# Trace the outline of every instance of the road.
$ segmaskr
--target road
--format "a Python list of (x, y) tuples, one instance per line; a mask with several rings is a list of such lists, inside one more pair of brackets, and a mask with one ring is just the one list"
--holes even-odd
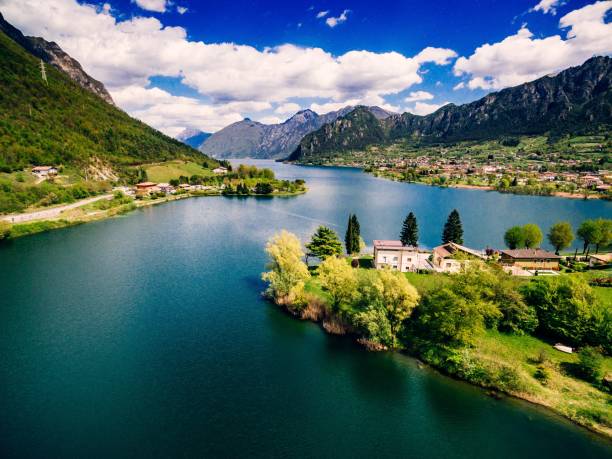
[(104, 199), (112, 199), (113, 195), (111, 194), (106, 194), (82, 200), (74, 203), (33, 212), (3, 216), (0, 219), (6, 221), (13, 223), (22, 223), (37, 220), (51, 219), (59, 217), (62, 212), (76, 208)]

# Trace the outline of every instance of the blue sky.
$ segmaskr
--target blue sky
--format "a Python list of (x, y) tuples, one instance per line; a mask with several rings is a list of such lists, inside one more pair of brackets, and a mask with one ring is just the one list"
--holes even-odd
[(474, 100), (489, 92), (517, 84), (578, 64), (595, 54), (612, 54), (611, 1), (534, 0), (530, 1), (351, 1), (259, 1), (121, 0), (102, 2), (67, 0), (46, 0), (42, 7), (37, 0), (0, 0), (0, 11), (24, 32), (56, 41), (92, 74), (106, 84), (118, 105), (135, 116), (173, 136), (186, 127), (214, 131), (245, 116), (265, 122), (282, 121), (298, 109), (309, 108), (322, 113), (351, 103), (377, 104), (392, 110), (426, 114), (447, 102), (462, 103)]

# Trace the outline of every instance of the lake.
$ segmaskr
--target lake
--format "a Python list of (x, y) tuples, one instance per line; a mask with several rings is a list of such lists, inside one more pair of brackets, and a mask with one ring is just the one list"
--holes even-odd
[(510, 225), (534, 222), (546, 229), (557, 220), (570, 220), (575, 228), (582, 219), (612, 215), (612, 203), (541, 197), (528, 197), (469, 190), (443, 189), (385, 181), (351, 169), (302, 167), (257, 161), (257, 165), (272, 166), (281, 178), (306, 178), (310, 192), (294, 198), (195, 198), (143, 209), (122, 217), (18, 239), (0, 247), (0, 457), (327, 457), (514, 458), (611, 457), (610, 443), (542, 409), (514, 400), (496, 401), (478, 389), (418, 367), (412, 359), (398, 354), (367, 353), (348, 339), (325, 334), (316, 324), (298, 321), (261, 299), (265, 241), (283, 227), (305, 238), (320, 224), (326, 224), (343, 234), (348, 213), (357, 213), (365, 240), (397, 238), (404, 215), (411, 210), (418, 216), (422, 243), (430, 247), (439, 243), (443, 222), (455, 206), (463, 218), (466, 245), (501, 247), (503, 232)]

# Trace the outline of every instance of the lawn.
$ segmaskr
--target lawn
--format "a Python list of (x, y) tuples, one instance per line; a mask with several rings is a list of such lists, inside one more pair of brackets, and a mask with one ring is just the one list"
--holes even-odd
[(209, 176), (213, 175), (212, 171), (203, 167), (199, 164), (193, 162), (176, 160), (163, 163), (153, 164), (145, 167), (147, 174), (148, 180), (158, 183), (168, 182), (172, 179), (178, 179), (181, 175), (184, 176), (190, 177), (194, 175), (205, 176)]

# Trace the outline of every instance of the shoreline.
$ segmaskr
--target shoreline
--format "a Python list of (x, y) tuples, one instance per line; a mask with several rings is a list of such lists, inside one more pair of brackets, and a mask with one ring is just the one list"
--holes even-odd
[(497, 192), (501, 194), (513, 194), (519, 196), (553, 197), (569, 199), (594, 200), (607, 200), (604, 196), (596, 194), (590, 194), (586, 196), (580, 193), (574, 193), (558, 191), (548, 194), (539, 194), (523, 193), (505, 192), (497, 190), (495, 187), (483, 185), (455, 184), (447, 185), (440, 185), (421, 182), (410, 182), (396, 179), (392, 177), (382, 174), (378, 174), (371, 172), (367, 172), (363, 166), (334, 164), (307, 164), (296, 162), (287, 162), (287, 164), (291, 164), (303, 167), (339, 167), (359, 169), (364, 173), (369, 174), (375, 177), (397, 182), (418, 185), (422, 185), (443, 188), (450, 188), (465, 189)]
[(456, 374), (449, 372), (445, 368), (423, 360), (419, 355), (411, 352), (407, 349), (391, 349), (374, 346), (361, 336), (340, 316), (329, 312), (324, 305), (311, 298), (303, 309), (292, 308), (292, 304), (262, 295), (266, 300), (294, 318), (305, 321), (309, 321), (316, 324), (326, 333), (332, 335), (344, 335), (356, 344), (363, 350), (370, 352), (393, 352), (414, 359), (418, 365), (422, 365), (438, 374), (480, 389), (487, 395), (497, 400), (501, 399), (500, 394), (520, 403), (527, 403), (533, 408), (541, 409), (554, 416), (569, 422), (574, 426), (584, 429), (588, 432), (595, 435), (600, 440), (612, 443), (612, 429), (605, 430), (596, 426), (581, 422), (528, 394), (510, 392), (497, 387), (493, 387), (477, 384)]
[[(288, 198), (304, 194), (309, 190), (305, 190), (292, 193), (278, 193), (267, 195), (254, 195), (228, 194), (224, 195), (220, 192), (211, 193), (201, 192), (172, 195), (152, 200), (134, 200), (130, 203), (105, 210), (100, 210), (84, 215), (72, 216), (59, 214), (54, 218), (29, 220), (24, 222), (13, 223), (7, 219), (47, 210), (48, 209), (40, 209), (26, 213), (0, 216), (0, 221), (7, 221), (11, 226), (11, 235), (4, 239), (6, 241), (53, 230), (71, 227), (121, 216), (129, 213), (138, 209), (191, 198), (206, 197), (251, 198)], [(84, 202), (80, 205), (66, 209), (68, 211), (72, 210), (77, 211), (91, 202)]]

